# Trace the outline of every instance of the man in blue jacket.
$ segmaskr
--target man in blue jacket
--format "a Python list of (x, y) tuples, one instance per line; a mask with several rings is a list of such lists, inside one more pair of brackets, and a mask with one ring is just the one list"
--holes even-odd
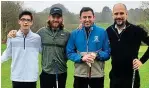
[(94, 24), (95, 17), (94, 15), (94, 11), (89, 7), (83, 7), (80, 12), (80, 21), (83, 26), (81, 30), (77, 30), (77, 29), (73, 31), (72, 32), (68, 41), (66, 49), (68, 58), (74, 62), (75, 62), (74, 84), (74, 88), (89, 88), (87, 87), (96, 88), (104, 88), (104, 61), (108, 60), (110, 56), (110, 50), (109, 46), (108, 37), (106, 31), (102, 28), (99, 27)]

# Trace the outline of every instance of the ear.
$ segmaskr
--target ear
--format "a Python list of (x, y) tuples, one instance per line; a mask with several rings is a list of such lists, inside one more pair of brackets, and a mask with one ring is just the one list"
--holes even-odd
[(82, 24), (82, 20), (80, 15), (79, 19)]
[(33, 25), (33, 21), (32, 19), (31, 25)]
[(96, 18), (94, 14), (93, 19), (94, 21)]
[(22, 24), (20, 22), (22, 21), (18, 20), (18, 24)]
[(126, 11), (126, 17), (128, 20), (128, 11)]
[(114, 20), (114, 12), (112, 12), (112, 17)]
[(52, 19), (51, 18), (51, 16), (48, 16), (48, 20)]
[(63, 22), (63, 17), (61, 17), (61, 21)]

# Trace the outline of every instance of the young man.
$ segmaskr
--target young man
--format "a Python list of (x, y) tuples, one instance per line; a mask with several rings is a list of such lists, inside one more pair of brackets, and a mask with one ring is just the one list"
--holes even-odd
[[(141, 42), (142, 41), (148, 45), (149, 45), (149, 37), (146, 31), (145, 31), (141, 28), (137, 26), (132, 24), (127, 21), (128, 15), (127, 9), (125, 5), (121, 3), (117, 3), (119, 4), (115, 4), (113, 8), (113, 12), (114, 24), (107, 28), (107, 32), (109, 37), (111, 49), (112, 68), (110, 74), (110, 88), (132, 88), (133, 85), (133, 88), (140, 88), (140, 79), (138, 70), (141, 65), (146, 62), (149, 57), (149, 47), (147, 50), (140, 60), (138, 60), (138, 53)], [(133, 82), (132, 77), (133, 79), (133, 73), (134, 69), (136, 70), (135, 73), (135, 78), (134, 85), (132, 84)]]
[(68, 58), (74, 62), (75, 62), (74, 84), (74, 88), (89, 88), (87, 87), (96, 88), (104, 88), (104, 61), (108, 60), (110, 56), (110, 50), (109, 46), (108, 37), (106, 32), (104, 29), (97, 26), (94, 23), (95, 18), (93, 10), (89, 7), (83, 7), (80, 12), (80, 21), (83, 26), (81, 30), (77, 30), (77, 29), (73, 31), (72, 32), (68, 41), (66, 49)]
[(41, 44), (41, 39), (39, 35), (32, 32), (30, 28), (33, 23), (33, 17), (31, 12), (27, 11), (23, 11), (19, 16), (19, 20), (18, 22), (20, 26), (20, 28), (18, 32), (17, 33), (15, 38), (9, 38), (7, 42), (7, 47), (5, 51), (3, 53), (1, 58), (1, 62), (7, 61), (10, 57), (12, 57), (11, 70), (11, 76), (12, 84), (13, 88), (36, 88), (36, 82), (38, 78), (38, 54), (40, 50)]

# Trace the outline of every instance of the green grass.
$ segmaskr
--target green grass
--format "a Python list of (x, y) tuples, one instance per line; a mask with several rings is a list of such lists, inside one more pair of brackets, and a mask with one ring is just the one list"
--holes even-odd
[[(8, 61), (2, 64), (1, 67), (2, 68), (1, 71), (1, 88), (11, 88), (10, 72), (10, 68), (11, 60), (8, 60)], [(147, 61), (140, 69), (141, 84), (141, 88), (149, 88), (149, 61)], [(69, 61), (68, 60), (67, 66), (68, 64), (68, 74), (67, 79), (66, 88), (73, 88), (73, 83), (74, 77), (73, 79), (74, 73), (74, 66), (73, 62)], [(108, 60), (105, 65), (105, 80), (104, 85), (105, 87), (103, 88), (109, 88), (109, 72), (111, 68), (111, 60)], [(143, 55), (147, 48), (147, 46), (141, 46), (139, 52), (139, 57), (141, 57)], [(100, 24), (102, 23), (96, 23), (97, 25), (102, 27), (106, 29), (106, 28), (111, 25), (104, 23)], [(41, 73), (41, 55), (39, 55), (39, 68)], [(1, 47), (1, 51), (3, 52), (5, 50), (6, 46), (7, 45), (2, 44)], [(37, 88), (41, 88), (39, 86), (39, 81), (38, 79)], [(76, 23), (75, 26), (77, 25)]]
[[(3, 63), (1, 66), (2, 70), (1, 68), (1, 88), (11, 88), (10, 72), (11, 59), (9, 60), (8, 61)], [(140, 69), (141, 84), (141, 88), (148, 88), (149, 86), (149, 61), (147, 61)], [(67, 66), (68, 64), (68, 72), (67, 81), (66, 88), (73, 88), (73, 80), (74, 66), (73, 62), (69, 61), (68, 60)], [(103, 88), (109, 88), (109, 72), (111, 68), (111, 60), (110, 60), (106, 62), (105, 67), (105, 87)], [(141, 46), (139, 53), (139, 57), (141, 57), (146, 49), (148, 47), (146, 46)], [(2, 44), (1, 48), (2, 52), (3, 52), (6, 47), (6, 45)], [(40, 73), (41, 71), (41, 59), (39, 59)], [(38, 79), (37, 88), (41, 88), (39, 86), (39, 81)], [(39, 55), (39, 58), (41, 58), (41, 55)]]

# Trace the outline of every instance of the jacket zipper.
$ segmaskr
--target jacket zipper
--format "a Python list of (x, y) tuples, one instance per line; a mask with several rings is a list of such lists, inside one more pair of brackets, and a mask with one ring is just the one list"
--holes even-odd
[(25, 40), (26, 36), (24, 36), (24, 51), (25, 49)]
[(119, 42), (123, 33), (126, 29), (127, 28), (131, 25), (129, 25), (120, 33), (120, 37), (118, 34), (112, 26), (111, 26), (113, 30), (118, 38), (118, 40)]
[(85, 31), (87, 43), (87, 54), (88, 52), (88, 45), (89, 39), (91, 32), (91, 30), (88, 36), (88, 39), (87, 36), (86, 29)]
[[(84, 30), (86, 35), (87, 45), (87, 55), (88, 53), (88, 45), (89, 39), (91, 32), (91, 30), (88, 36), (87, 38), (87, 35), (86, 30)], [(90, 70), (91, 70), (91, 67), (90, 66), (88, 71), (88, 69), (87, 67), (88, 72)], [(88, 74), (87, 75), (88, 77)]]

